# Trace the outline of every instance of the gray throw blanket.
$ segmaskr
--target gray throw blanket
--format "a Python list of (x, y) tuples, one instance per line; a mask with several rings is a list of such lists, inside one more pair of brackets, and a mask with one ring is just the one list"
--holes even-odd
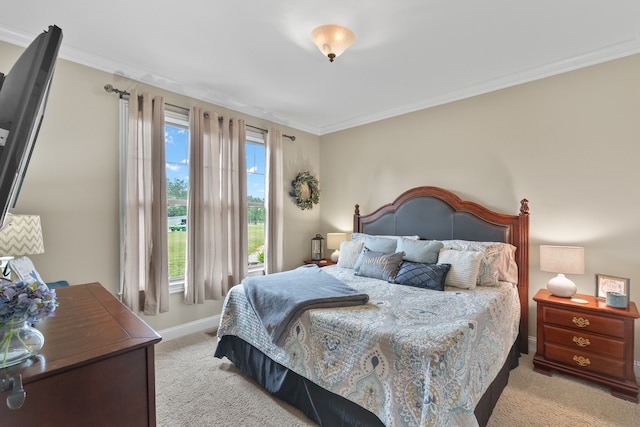
[(290, 327), (305, 310), (317, 308), (329, 308), (362, 305), (368, 302), (369, 296), (356, 290), (325, 272), (315, 265), (306, 265), (296, 269), (280, 273), (245, 278), (242, 282), (247, 299), (273, 342), (279, 346), (283, 345)]

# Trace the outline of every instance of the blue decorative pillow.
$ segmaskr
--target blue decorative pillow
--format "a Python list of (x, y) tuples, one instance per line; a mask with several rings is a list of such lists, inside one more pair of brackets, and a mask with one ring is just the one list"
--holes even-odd
[(364, 240), (366, 247), (373, 251), (379, 252), (390, 253), (395, 253), (398, 241), (398, 237), (393, 237), (373, 236), (367, 235)]
[(433, 264), (437, 263), (439, 252), (443, 248), (443, 244), (441, 241), (431, 240), (418, 240), (403, 238), (398, 239), (397, 252), (405, 252), (404, 259), (406, 261)]
[(373, 251), (365, 247), (362, 251), (359, 259), (360, 263), (355, 267), (355, 274), (361, 276), (368, 277), (393, 282), (395, 279), (402, 262), (403, 253), (401, 252), (389, 254)]
[(394, 283), (404, 285), (440, 291), (444, 291), (446, 277), (452, 265), (448, 264), (428, 264), (403, 261), (397, 274)]

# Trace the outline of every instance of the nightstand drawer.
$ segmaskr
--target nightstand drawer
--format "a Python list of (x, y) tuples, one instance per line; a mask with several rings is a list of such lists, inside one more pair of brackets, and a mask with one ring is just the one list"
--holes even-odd
[(625, 338), (624, 320), (602, 316), (592, 313), (587, 313), (576, 311), (561, 309), (545, 306), (543, 310), (544, 324), (553, 324), (566, 327), (577, 330), (582, 330), (599, 333), (605, 335), (620, 338)]
[(609, 358), (585, 351), (576, 350), (548, 343), (545, 346), (545, 355), (546, 359), (561, 362), (580, 370), (586, 370), (596, 372), (614, 377), (619, 378), (624, 376), (624, 361)]
[(544, 325), (544, 336), (546, 342), (559, 345), (579, 351), (582, 350), (620, 359), (624, 359), (624, 352), (625, 346), (624, 341), (591, 334), (587, 331), (573, 330)]

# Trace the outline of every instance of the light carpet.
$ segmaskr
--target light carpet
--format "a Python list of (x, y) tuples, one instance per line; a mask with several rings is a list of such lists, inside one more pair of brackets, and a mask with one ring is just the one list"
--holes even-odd
[[(159, 343), (156, 347), (156, 387), (157, 423), (158, 427), (207, 426), (279, 427), (296, 426), (317, 426), (300, 411), (272, 396), (243, 375), (226, 359), (221, 360), (213, 357), (217, 340), (213, 331), (207, 331)], [(518, 426), (544, 427), (548, 426), (577, 427), (625, 427), (640, 426), (640, 405), (611, 396), (606, 388), (572, 377), (556, 373), (550, 377), (534, 372), (532, 362), (533, 353), (520, 357), (520, 366), (511, 372), (509, 382), (495, 408), (487, 427)]]

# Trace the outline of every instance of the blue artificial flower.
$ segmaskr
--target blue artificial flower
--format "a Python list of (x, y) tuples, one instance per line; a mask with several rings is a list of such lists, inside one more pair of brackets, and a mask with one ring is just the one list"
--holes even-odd
[(55, 290), (51, 290), (43, 283), (36, 282), (28, 283), (21, 281), (17, 281), (12, 283), (0, 285), (0, 328), (8, 323), (12, 323), (28, 321), (32, 323), (36, 323), (46, 317), (55, 315), (55, 310), (58, 305)]

